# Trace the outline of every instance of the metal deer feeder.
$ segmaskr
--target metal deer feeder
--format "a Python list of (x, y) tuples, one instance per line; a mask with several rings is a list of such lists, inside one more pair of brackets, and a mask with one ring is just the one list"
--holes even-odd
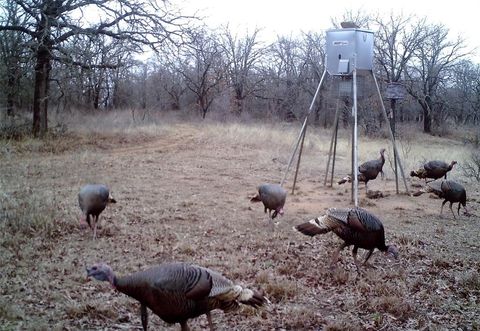
[[(395, 158), (398, 163), (407, 193), (409, 193), (401, 163), (387, 114), (376, 78), (373, 72), (374, 38), (374, 32), (362, 29), (350, 22), (343, 22), (340, 29), (331, 29), (326, 32), (326, 65), (303, 124), (283, 178), (280, 184), (283, 185), (296, 153), (300, 145), (300, 147), (292, 191), (294, 193), (308, 120), (327, 73), (332, 76), (339, 76), (351, 81), (351, 88), (344, 84), (339, 84), (339, 89), (350, 90), (353, 102), (352, 113), (353, 120), (352, 145), (352, 172), (353, 176), (352, 187), (352, 200), (357, 207), (358, 205), (358, 145), (357, 101), (359, 97), (358, 84), (359, 77), (365, 78), (369, 76), (373, 77), (385, 120), (389, 129), (390, 138), (394, 151)], [(333, 131), (324, 183), (326, 185), (333, 150), (333, 156), (330, 185), (332, 185), (336, 150), (339, 112), (337, 107)], [(397, 172), (395, 172), (396, 180), (398, 181)]]

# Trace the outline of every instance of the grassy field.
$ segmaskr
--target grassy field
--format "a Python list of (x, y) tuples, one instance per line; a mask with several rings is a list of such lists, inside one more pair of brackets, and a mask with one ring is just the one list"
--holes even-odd
[[(462, 215), (455, 220), (447, 207), (440, 218), (441, 200), (424, 195), (416, 198), (404, 194), (396, 195), (394, 177), (389, 160), (385, 165), (386, 178), (369, 182), (369, 189), (382, 191), (384, 198), (368, 199), (361, 183), (359, 193), (360, 205), (380, 217), (385, 225), (387, 242), (397, 244), (401, 258), (392, 262), (377, 251), (362, 275), (357, 274), (350, 251), (344, 250), (336, 271), (329, 270), (330, 255), (341, 241), (332, 234), (309, 238), (293, 231), (292, 226), (322, 214), (327, 207), (350, 207), (350, 185), (323, 186), (331, 132), (310, 126), (306, 139), (296, 191), (288, 196), (285, 213), (272, 233), (260, 204), (251, 204), (248, 198), (262, 182), (280, 182), (300, 129), (299, 123), (249, 123), (188, 120), (177, 116), (150, 117), (148, 123), (133, 121), (130, 112), (94, 116), (70, 116), (61, 120), (68, 126), (66, 132), (42, 141), (25, 138), (19, 141), (0, 141), (0, 330), (141, 330), (138, 302), (112, 290), (108, 284), (86, 279), (85, 267), (99, 261), (108, 262), (120, 276), (166, 261), (187, 261), (212, 268), (245, 285), (264, 289), (272, 304), (259, 312), (246, 308), (229, 315), (216, 310), (212, 315), (217, 330), (478, 330), (480, 311), (479, 183), (464, 177), (459, 166), (468, 159), (471, 148), (460, 139), (431, 137), (404, 127), (398, 142), (407, 174), (428, 159), (456, 160), (459, 164), (448, 176), (466, 186), (471, 216)], [(119, 203), (107, 208), (102, 215), (97, 241), (93, 241), (91, 231), (79, 228), (80, 212), (76, 198), (80, 187), (89, 182), (106, 183)], [(349, 172), (350, 161), (349, 131), (340, 131), (335, 179), (339, 179)], [(360, 162), (377, 158), (380, 147), (387, 147), (387, 158), (391, 160), (392, 150), (388, 140), (361, 138), (359, 148)], [(168, 325), (151, 314), (150, 330), (178, 330), (179, 326)], [(208, 329), (207, 319), (203, 316), (189, 322), (193, 330)], [(423, 182), (408, 177), (409, 188)], [(292, 189), (293, 169), (289, 174), (286, 187)]]

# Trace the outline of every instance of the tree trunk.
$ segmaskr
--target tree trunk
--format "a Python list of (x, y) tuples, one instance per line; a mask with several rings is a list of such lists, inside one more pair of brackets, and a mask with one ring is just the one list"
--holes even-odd
[(35, 137), (44, 136), (48, 129), (48, 119), (47, 117), (48, 101), (49, 79), (51, 67), (51, 53), (47, 46), (41, 45), (38, 49), (36, 56), (34, 92), (33, 109), (33, 134)]
[(93, 102), (93, 106), (95, 110), (98, 110), (100, 102), (100, 88), (99, 86), (95, 86), (94, 89), (94, 95)]
[(235, 88), (234, 109), (234, 112), (238, 115), (240, 115), (243, 111), (243, 106), (244, 99), (243, 92), (243, 88), (239, 87)]
[(431, 133), (432, 120), (431, 111), (431, 103), (430, 98), (426, 97), (425, 104), (423, 105), (424, 121), (424, 132), (427, 133)]
[(16, 86), (17, 88), (17, 81), (15, 72), (10, 72), (12, 71), (11, 67), (6, 69), (10, 71), (6, 74), (8, 74), (7, 87), (7, 101), (6, 108), (7, 116), (13, 116), (14, 114), (15, 99), (17, 91)]

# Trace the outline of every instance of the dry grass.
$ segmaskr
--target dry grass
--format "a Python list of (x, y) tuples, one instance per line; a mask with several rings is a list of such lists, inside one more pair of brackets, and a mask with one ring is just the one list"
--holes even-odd
[[(150, 113), (144, 122), (136, 120), (128, 112), (68, 117), (67, 134), (42, 141), (26, 139), (0, 141), (0, 325), (7, 330), (97, 330), (140, 329), (138, 303), (112, 290), (107, 284), (85, 280), (85, 266), (98, 261), (108, 262), (120, 275), (166, 261), (187, 261), (210, 267), (247, 286), (264, 289), (272, 304), (259, 312), (247, 308), (232, 314), (212, 313), (217, 329), (254, 330), (350, 330), (475, 329), (478, 325), (479, 270), (478, 219), (479, 183), (469, 182), (455, 168), (450, 175), (466, 184), (472, 216), (453, 220), (449, 215), (439, 218), (440, 200), (395, 194), (391, 171), (387, 171), (387, 179), (371, 181), (368, 188), (386, 193), (374, 201), (364, 197), (364, 191), (360, 191), (361, 203), (384, 220), (387, 243), (393, 242), (400, 248), (401, 260), (393, 263), (377, 251), (361, 275), (357, 274), (350, 251), (345, 250), (335, 272), (328, 269), (331, 255), (340, 242), (334, 235), (328, 234), (310, 239), (292, 231), (292, 226), (318, 215), (327, 207), (350, 206), (349, 186), (323, 187), (323, 180), (331, 133), (319, 128), (309, 128), (301, 164), (296, 193), (288, 197), (285, 216), (281, 217), (273, 235), (260, 205), (249, 204), (248, 199), (260, 182), (278, 182), (282, 177), (299, 130), (298, 122), (291, 124), (191, 121)], [(101, 182), (110, 186), (117, 202), (102, 213), (98, 241), (92, 242), (90, 231), (78, 228), (77, 192), (86, 182)], [(470, 149), (455, 140), (415, 134), (409, 136), (408, 169), (424, 158), (456, 159), (460, 163)], [(335, 172), (339, 176), (350, 171), (348, 132), (341, 131)], [(361, 161), (375, 158), (388, 141), (360, 138)], [(151, 314), (151, 329), (177, 330), (179, 326), (169, 326)], [(193, 330), (208, 329), (206, 318), (200, 317), (190, 322)], [(292, 170), (286, 186), (291, 189)]]

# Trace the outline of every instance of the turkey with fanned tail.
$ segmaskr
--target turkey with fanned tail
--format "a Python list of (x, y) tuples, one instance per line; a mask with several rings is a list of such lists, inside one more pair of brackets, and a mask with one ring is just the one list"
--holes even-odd
[(338, 260), (340, 251), (349, 246), (354, 245), (352, 252), (353, 258), (358, 271), (361, 265), (357, 259), (358, 248), (367, 249), (368, 253), (363, 263), (366, 263), (376, 248), (385, 253), (392, 255), (395, 259), (398, 258), (398, 249), (393, 245), (385, 245), (385, 238), (383, 223), (376, 216), (364, 209), (360, 208), (331, 208), (326, 211), (326, 214), (294, 227), (294, 229), (306, 235), (312, 236), (333, 232), (344, 241), (338, 249), (334, 253), (332, 257), (331, 266), (334, 267)]

